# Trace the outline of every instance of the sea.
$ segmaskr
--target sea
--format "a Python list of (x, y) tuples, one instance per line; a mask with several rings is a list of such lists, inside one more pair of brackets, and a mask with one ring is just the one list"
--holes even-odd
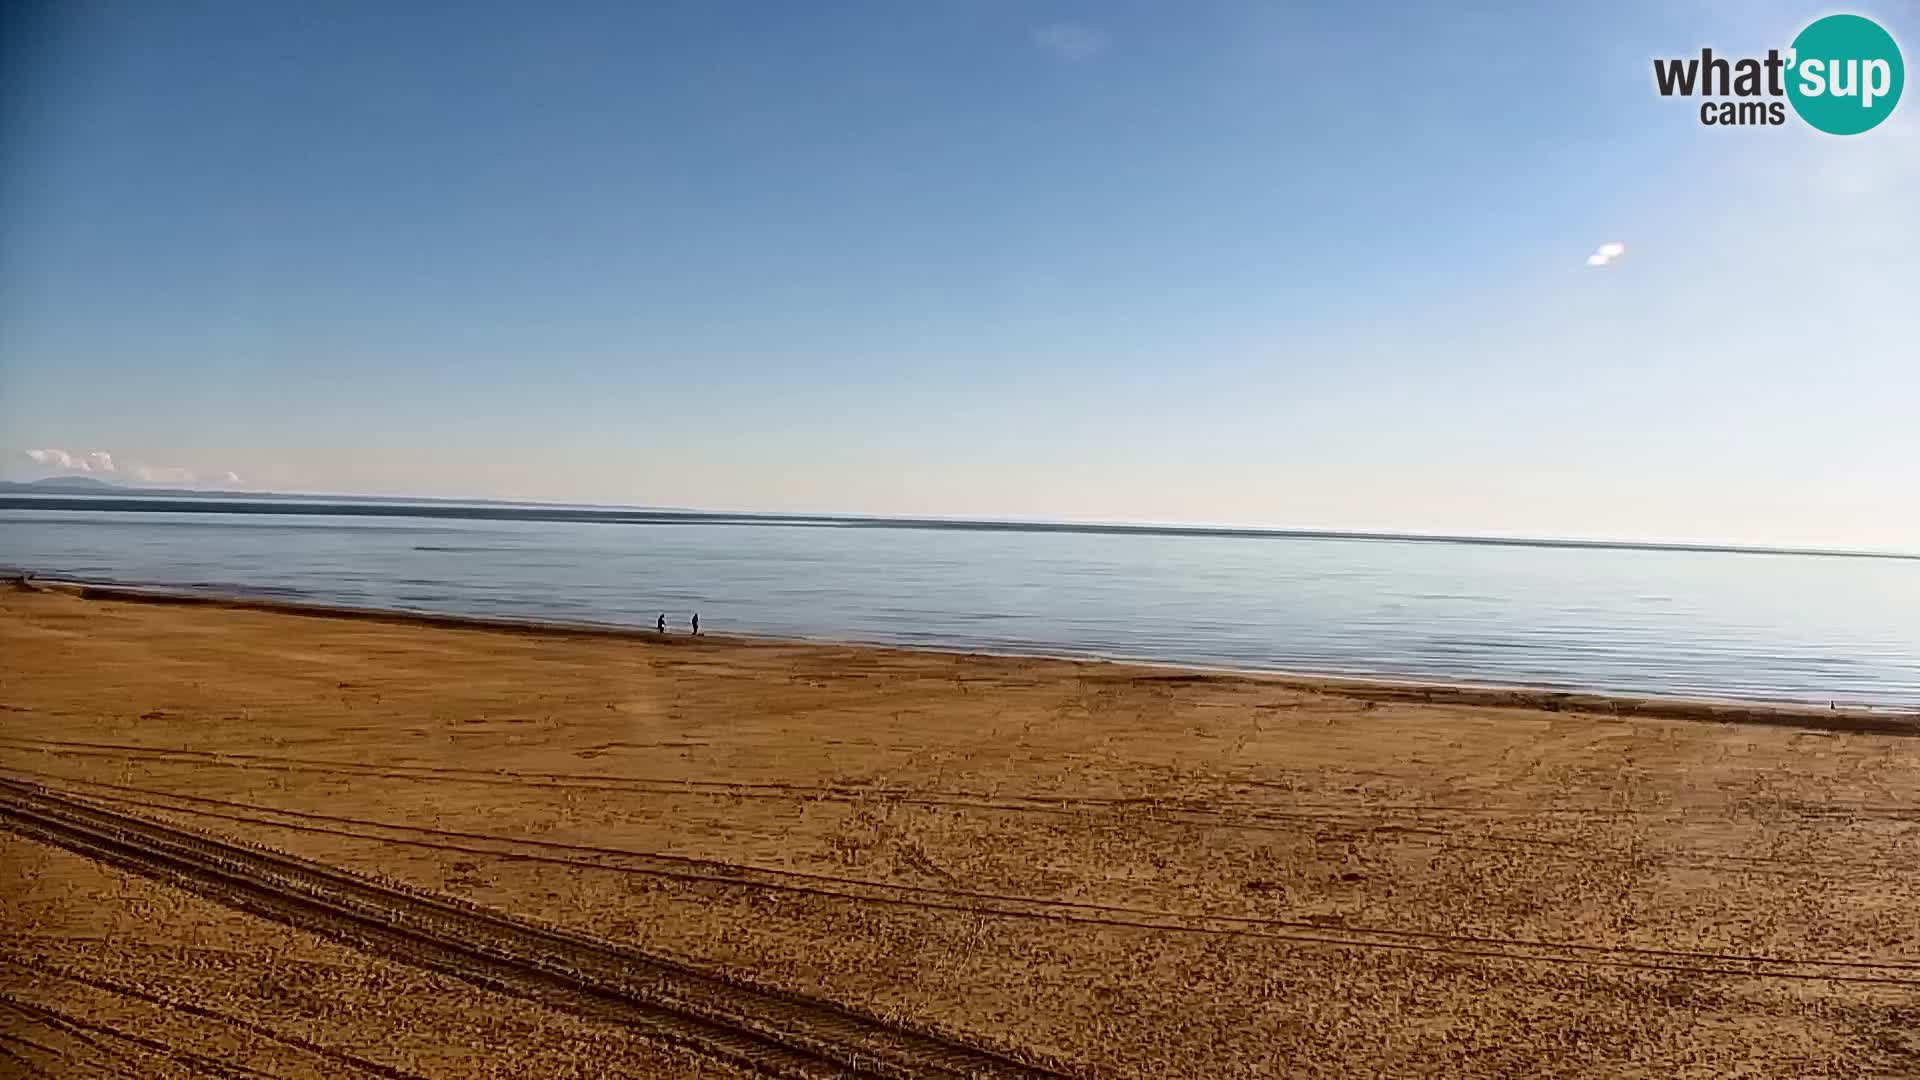
[(1160, 662), (1210, 668), (1905, 710), (1920, 709), (1920, 560), (1896, 557), (1349, 536), (1092, 529), (1044, 525), (734, 516), (490, 506), (203, 501), (197, 500), (0, 499), (0, 568), (52, 578), (384, 609), (652, 628), (660, 614), (681, 634), (696, 611), (706, 632), (984, 652)]

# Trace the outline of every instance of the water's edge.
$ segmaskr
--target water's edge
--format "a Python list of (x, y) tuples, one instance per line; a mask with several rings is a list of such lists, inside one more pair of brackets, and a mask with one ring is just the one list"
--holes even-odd
[(1920, 736), (1920, 712), (1862, 706), (1820, 708), (1806, 704), (1755, 700), (1602, 693), (1510, 684), (1404, 680), (1095, 657), (770, 636), (661, 634), (648, 628), (626, 625), (446, 613), (260, 598), (231, 593), (12, 575), (4, 580), (15, 590), (60, 593), (82, 599), (176, 606), (191, 606), (427, 627), (550, 636), (632, 640), (658, 646), (817, 647), (960, 657), (975, 656), (1094, 666), (1117, 672), (1184, 673), (1183, 677), (1245, 680), (1359, 700), (1471, 706), (1580, 714), (1596, 719), (1659, 719), (1797, 727), (1832, 732)]

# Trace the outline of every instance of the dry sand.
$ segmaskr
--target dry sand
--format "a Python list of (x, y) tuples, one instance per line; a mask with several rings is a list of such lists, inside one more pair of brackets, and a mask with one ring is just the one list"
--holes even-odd
[[(0, 593), (0, 771), (148, 817), (388, 878), (1038, 1059), (1087, 1077), (1536, 1076), (1920, 1076), (1920, 753), (1913, 719), (1332, 684), (1103, 664), (761, 642), (484, 629), (418, 620), (341, 619), (235, 607), (153, 605), (26, 590)], [(0, 835), (0, 1075), (185, 1075), (241, 1065), (272, 1076), (735, 1076), (726, 1066), (640, 1038), (630, 1028), (486, 990), (254, 916), (17, 835)]]

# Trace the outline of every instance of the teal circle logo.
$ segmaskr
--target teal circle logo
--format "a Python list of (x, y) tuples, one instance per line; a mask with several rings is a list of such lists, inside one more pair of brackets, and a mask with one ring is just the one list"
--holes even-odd
[(1787, 92), (1793, 108), (1809, 125), (1829, 134), (1851, 135), (1869, 131), (1887, 118), (1899, 101), (1904, 83), (1904, 66), (1898, 46), (1888, 32), (1872, 20), (1857, 15), (1841, 14), (1824, 17), (1807, 26), (1793, 41)]

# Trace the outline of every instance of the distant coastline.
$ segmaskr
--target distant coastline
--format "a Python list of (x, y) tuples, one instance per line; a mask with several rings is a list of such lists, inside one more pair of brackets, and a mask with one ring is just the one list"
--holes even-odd
[(1542, 548), (1622, 550), (1885, 559), (1920, 561), (1920, 553), (1728, 544), (1545, 538), (1205, 526), (735, 512), (676, 509), (627, 508), (554, 504), (263, 493), (238, 496), (231, 493), (127, 488), (95, 483), (80, 489), (56, 484), (0, 482), (0, 510), (182, 513), (491, 520), (660, 525), (721, 525), (1233, 538), (1283, 540), (1323, 540)]

